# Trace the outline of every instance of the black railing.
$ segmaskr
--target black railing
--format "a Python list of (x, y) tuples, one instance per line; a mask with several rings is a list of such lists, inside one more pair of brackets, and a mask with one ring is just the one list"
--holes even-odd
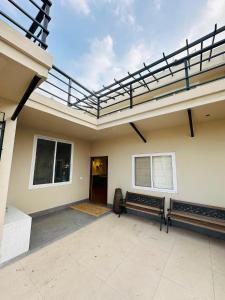
[(97, 117), (98, 111), (98, 99), (94, 92), (90, 90), (73, 78), (67, 74), (57, 67), (53, 65), (52, 69), (49, 72), (48, 79), (37, 89), (43, 94), (48, 96), (61, 103), (78, 110), (86, 112), (93, 116)]
[(16, 2), (12, 0), (8, 0), (10, 6), (12, 6), (16, 9), (19, 14), (14, 16), (14, 19), (6, 13), (0, 10), (0, 14), (6, 20), (25, 33), (26, 37), (34, 41), (34, 43), (38, 43), (39, 46), (44, 49), (47, 49), (48, 45), (47, 44), (47, 37), (49, 34), (48, 25), (51, 19), (49, 14), (52, 3), (50, 0), (27, 0), (27, 4), (26, 7), (23, 7)]
[(54, 66), (49, 73), (49, 77), (40, 88), (40, 91), (69, 106), (88, 113), (98, 118), (120, 111), (127, 109), (131, 109), (136, 106), (151, 101), (156, 100), (189, 90), (201, 85), (220, 79), (225, 78), (225, 26), (218, 29), (216, 25), (214, 31), (198, 40), (189, 44), (186, 39), (186, 46), (168, 55), (163, 54), (163, 58), (149, 65), (144, 64), (143, 68), (133, 73), (128, 73), (128, 75), (120, 80), (114, 80), (113, 84), (107, 86), (96, 92), (91, 91), (82, 85), (74, 79)]

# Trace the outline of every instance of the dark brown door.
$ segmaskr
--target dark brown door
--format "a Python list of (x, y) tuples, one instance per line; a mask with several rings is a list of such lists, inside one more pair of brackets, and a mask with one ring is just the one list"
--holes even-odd
[(108, 174), (108, 157), (104, 156), (105, 157), (92, 157), (91, 159), (90, 174), (90, 193), (89, 200), (92, 202), (102, 204), (107, 204), (107, 194)]

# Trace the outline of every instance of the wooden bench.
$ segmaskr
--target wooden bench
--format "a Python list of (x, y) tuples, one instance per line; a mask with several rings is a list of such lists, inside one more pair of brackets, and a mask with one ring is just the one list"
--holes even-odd
[(170, 208), (168, 209), (167, 220), (167, 234), (169, 229), (169, 228), (172, 224), (172, 220), (175, 220), (184, 223), (208, 229), (219, 232), (225, 233), (225, 208), (200, 204), (196, 203), (187, 202), (173, 199), (170, 199)]
[(134, 210), (143, 212), (148, 214), (153, 215), (159, 216), (160, 220), (160, 230), (162, 229), (162, 225), (163, 221), (166, 223), (164, 208), (165, 202), (165, 197), (159, 197), (128, 192), (127, 191), (126, 196), (126, 197), (121, 205), (121, 212), (119, 215), (124, 212), (127, 212), (127, 208)]

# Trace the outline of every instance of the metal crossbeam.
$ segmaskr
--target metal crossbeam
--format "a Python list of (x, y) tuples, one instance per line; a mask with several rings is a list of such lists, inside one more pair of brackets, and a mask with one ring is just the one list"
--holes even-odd
[[(189, 48), (188, 39), (186, 39), (187, 55), (188, 57), (189, 55)], [(188, 58), (188, 66), (190, 70), (190, 61)]]
[[(214, 33), (213, 37), (212, 38), (212, 44), (211, 44), (213, 47), (214, 43), (217, 29), (217, 24), (215, 24)], [(210, 49), (209, 59), (208, 59), (210, 62), (212, 54), (212, 49)]]
[(121, 83), (114, 78), (114, 80), (124, 91), (124, 92), (129, 94), (129, 90), (124, 87)]
[(149, 72), (150, 76), (152, 76), (155, 80), (155, 81), (159, 82), (158, 78), (154, 75), (148, 66), (144, 63), (143, 64), (146, 69), (145, 68), (145, 72), (146, 70)]
[(169, 64), (166, 56), (164, 52), (163, 53), (163, 57), (167, 65), (172, 76), (173, 76), (173, 73)]
[(35, 75), (32, 80), (24, 94), (16, 108), (11, 118), (12, 122), (13, 121), (19, 116), (19, 114), (23, 108), (27, 101), (29, 97), (34, 90), (41, 79), (39, 76)]
[(203, 53), (202, 55), (203, 45), (203, 40), (201, 43), (201, 47), (200, 60), (200, 71), (202, 71), (202, 59)]
[(187, 110), (188, 114), (189, 125), (190, 131), (190, 136), (192, 137), (196, 136), (194, 134), (193, 122), (192, 115), (192, 110), (190, 109)]
[[(146, 83), (145, 79), (142, 79), (142, 76), (139, 72), (138, 76), (139, 74), (140, 80), (138, 81), (141, 86), (145, 86), (148, 90), (150, 93), (150, 88), (149, 88), (147, 83)], [(129, 71), (128, 74), (128, 75), (132, 77), (134, 79), (136, 79), (135, 75), (134, 77)]]
[(130, 124), (130, 125), (142, 140), (144, 143), (147, 143), (146, 139), (144, 137), (133, 122), (128, 123)]

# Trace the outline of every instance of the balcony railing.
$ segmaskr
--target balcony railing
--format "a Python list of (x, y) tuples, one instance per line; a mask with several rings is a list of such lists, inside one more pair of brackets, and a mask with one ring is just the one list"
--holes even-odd
[(52, 69), (49, 71), (49, 75), (47, 80), (38, 88), (39, 92), (57, 101), (70, 107), (87, 113), (95, 117), (97, 116), (98, 106), (98, 98), (93, 91), (90, 90), (73, 78), (67, 74), (57, 67), (53, 65)]
[(128, 75), (120, 80), (116, 80), (110, 85), (104, 87), (100, 90), (95, 92), (88, 89), (56, 67), (49, 72), (49, 77), (46, 81), (40, 88), (41, 92), (49, 95), (54, 99), (71, 107), (85, 112), (93, 116), (98, 118), (120, 111), (126, 110), (150, 101), (156, 101), (172, 95), (196, 88), (198, 86), (206, 84), (213, 81), (225, 78), (225, 26), (220, 28), (215, 25), (214, 30), (207, 35), (191, 43), (186, 40), (186, 45), (180, 49), (168, 55), (163, 54), (164, 57), (149, 65), (144, 64), (144, 67), (133, 73), (128, 73)]
[(8, 22), (14, 26), (18, 29), (25, 33), (26, 37), (34, 41), (34, 43), (38, 43), (39, 46), (44, 49), (47, 49), (48, 45), (47, 44), (47, 37), (49, 34), (48, 25), (51, 19), (49, 14), (52, 3), (50, 0), (27, 0), (27, 4), (26, 7), (19, 5), (16, 1), (8, 0), (9, 7), (14, 8), (17, 13), (15, 14), (12, 13), (13, 17), (6, 13), (0, 10), (0, 15)]

